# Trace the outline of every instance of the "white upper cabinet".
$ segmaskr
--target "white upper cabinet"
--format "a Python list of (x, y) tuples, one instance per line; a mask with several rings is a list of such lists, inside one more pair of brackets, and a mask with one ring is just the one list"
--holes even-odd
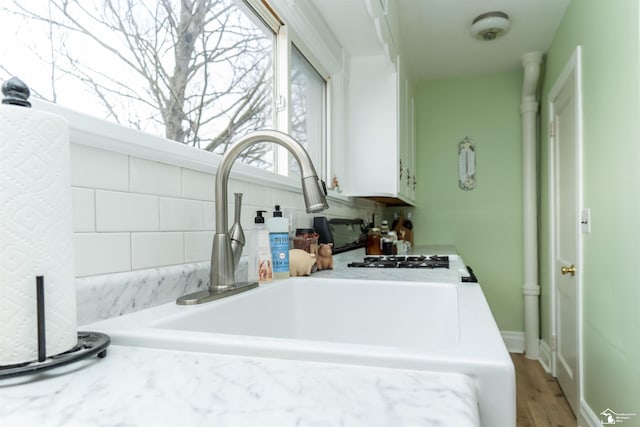
[(399, 38), (393, 31), (394, 2), (390, 0), (363, 0), (369, 15), (367, 24), (373, 26), (380, 47), (379, 54), (359, 55), (357, 51), (350, 53), (348, 104), (348, 134), (346, 151), (349, 165), (346, 186), (347, 193), (351, 196), (372, 198), (388, 204), (415, 204), (416, 190), (415, 139), (412, 88), (398, 42)]
[(342, 160), (344, 167), (338, 170), (340, 183), (345, 195), (356, 197), (368, 197), (389, 204), (414, 204), (416, 199), (414, 126), (412, 102), (412, 87), (402, 50), (396, 6), (398, 0), (310, 0), (344, 50), (344, 91), (345, 101), (340, 120), (344, 129), (344, 143), (331, 146), (331, 150), (344, 156)]
[(414, 135), (409, 81), (403, 77), (402, 58), (397, 58), (398, 70), (391, 66), (383, 54), (378, 56), (352, 57), (349, 87), (349, 131), (347, 141), (348, 171), (348, 195), (359, 197), (370, 197), (389, 204), (415, 204), (415, 186)]

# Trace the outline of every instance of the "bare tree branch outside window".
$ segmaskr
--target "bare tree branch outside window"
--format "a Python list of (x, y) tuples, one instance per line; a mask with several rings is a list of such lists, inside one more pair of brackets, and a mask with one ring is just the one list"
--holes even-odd
[[(240, 136), (254, 130), (272, 126), (273, 82), (272, 62), (274, 34), (250, 15), (252, 11), (238, 0), (92, 0), (14, 0), (0, 5), (0, 19), (22, 19), (24, 29), (34, 34), (31, 40), (15, 40), (26, 44), (24, 52), (35, 56), (42, 64), (42, 73), (48, 73), (48, 87), (32, 87), (34, 95), (53, 102), (65, 102), (63, 84), (73, 81), (76, 95), (91, 96), (93, 102), (100, 106), (103, 118), (188, 145), (221, 154)], [(271, 144), (255, 145), (242, 154), (244, 162), (267, 169), (272, 167)], [(14, 62), (22, 59), (3, 57), (0, 63), (0, 76), (8, 79), (19, 68)], [(74, 105), (70, 108), (82, 109), (82, 105)]]

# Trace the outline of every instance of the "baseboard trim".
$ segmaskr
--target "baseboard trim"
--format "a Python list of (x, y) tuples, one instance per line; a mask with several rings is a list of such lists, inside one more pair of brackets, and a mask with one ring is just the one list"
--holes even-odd
[(511, 353), (524, 353), (525, 341), (524, 332), (516, 331), (501, 331), (501, 335), (507, 349)]
[[(580, 403), (579, 413), (577, 415), (577, 427), (600, 427), (602, 423), (598, 416), (583, 399)], [(548, 374), (553, 375), (551, 370), (552, 362), (552, 351), (549, 345), (545, 341), (541, 339), (539, 343), (539, 356), (538, 361), (543, 368)]]
[(544, 340), (540, 340), (539, 345), (539, 359), (538, 357), (539, 362), (547, 373), (552, 374), (551, 365), (552, 367), (552, 351), (550, 347)]
[(584, 400), (581, 400), (580, 405), (580, 410), (578, 416), (577, 422), (579, 427), (598, 427), (602, 425), (602, 422), (596, 414)]

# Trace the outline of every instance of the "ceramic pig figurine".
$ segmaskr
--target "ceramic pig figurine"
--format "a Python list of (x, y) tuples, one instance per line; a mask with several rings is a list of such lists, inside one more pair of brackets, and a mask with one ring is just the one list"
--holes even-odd
[(333, 243), (326, 243), (320, 245), (318, 249), (318, 253), (317, 266), (318, 271), (323, 270), (328, 270), (333, 269), (333, 265), (332, 250)]
[(312, 273), (315, 269), (316, 260), (315, 255), (310, 254), (302, 249), (290, 249), (289, 252), (289, 273), (291, 277), (303, 276), (307, 276)]

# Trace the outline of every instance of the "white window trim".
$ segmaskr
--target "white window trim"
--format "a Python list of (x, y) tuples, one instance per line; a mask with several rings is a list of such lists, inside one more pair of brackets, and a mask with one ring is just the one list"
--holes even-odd
[[(289, 118), (290, 106), (290, 84), (291, 62), (291, 42), (289, 35), (288, 27), (284, 25), (280, 27), (276, 37), (276, 68), (275, 97), (277, 98), (276, 117), (276, 125), (279, 130), (288, 134), (290, 131), (290, 122)], [(289, 172), (288, 151), (280, 145), (275, 145), (274, 159), (276, 167), (277, 175), (288, 176)], [(316, 171), (321, 175), (322, 171)]]
[[(310, 2), (303, 0), (266, 0), (282, 20), (287, 24), (287, 36), (296, 46), (316, 69), (327, 80), (326, 114), (327, 126), (325, 164), (319, 173), (326, 176), (327, 185), (331, 186), (333, 176), (337, 176), (341, 182), (342, 190), (348, 190), (348, 182), (345, 182), (347, 166), (346, 161), (346, 147), (348, 131), (347, 102), (349, 66), (349, 57), (347, 53), (333, 36), (331, 31)], [(339, 196), (343, 200), (351, 200), (344, 196)]]

